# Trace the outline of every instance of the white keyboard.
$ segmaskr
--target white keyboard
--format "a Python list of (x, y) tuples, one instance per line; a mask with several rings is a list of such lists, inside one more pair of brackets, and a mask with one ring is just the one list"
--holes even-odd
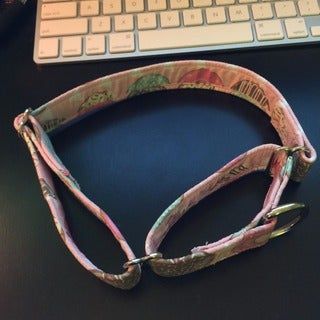
[(259, 0), (89, 0), (38, 0), (34, 53), (34, 61), (39, 64), (97, 60), (102, 60), (183, 53), (274, 46), (320, 42), (320, 0), (263, 1)]

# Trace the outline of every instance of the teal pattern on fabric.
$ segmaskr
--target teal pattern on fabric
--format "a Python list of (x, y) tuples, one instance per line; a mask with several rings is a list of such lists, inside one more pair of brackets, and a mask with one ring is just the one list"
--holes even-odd
[(152, 229), (156, 229), (163, 223), (167, 216), (169, 216), (176, 207), (182, 202), (183, 196), (181, 196), (175, 200), (161, 215), (155, 223), (152, 228)]

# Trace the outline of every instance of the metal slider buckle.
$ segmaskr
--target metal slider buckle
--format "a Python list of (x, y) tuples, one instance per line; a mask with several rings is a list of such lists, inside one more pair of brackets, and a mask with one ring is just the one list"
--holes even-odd
[(290, 177), (293, 168), (294, 162), (293, 156), (295, 153), (303, 151), (304, 152), (309, 152), (309, 149), (304, 146), (300, 145), (300, 146), (291, 147), (287, 146), (283, 146), (278, 148), (274, 151), (273, 155), (269, 161), (268, 170), (272, 176), (272, 165), (274, 162), (278, 153), (282, 151), (286, 153), (287, 159), (283, 167), (283, 173), (287, 173)]
[(123, 268), (128, 268), (130, 266), (138, 264), (141, 264), (146, 261), (153, 259), (162, 258), (163, 255), (161, 253), (157, 252), (155, 253), (154, 253), (144, 256), (143, 257), (130, 260), (125, 263), (124, 262)]
[(33, 110), (31, 108), (27, 108), (24, 112), (22, 116), (21, 117), (21, 121), (19, 123), (19, 127), (18, 131), (21, 136), (22, 134), (22, 130), (24, 126), (28, 120), (29, 113), (30, 114)]
[(302, 146), (297, 146), (293, 147), (283, 146), (278, 148), (275, 153), (279, 152), (280, 151), (285, 151), (288, 156), (292, 155), (297, 152), (302, 151), (307, 152), (310, 150), (304, 146), (300, 145)]
[(289, 222), (286, 224), (278, 228), (271, 233), (270, 239), (277, 237), (284, 234), (288, 232), (298, 223), (299, 223), (307, 216), (308, 212), (308, 208), (305, 204), (301, 203), (288, 203), (290, 204), (285, 204), (277, 207), (273, 209), (265, 215), (266, 220), (268, 220), (278, 216), (284, 213), (286, 213), (296, 209), (300, 210), (298, 215)]

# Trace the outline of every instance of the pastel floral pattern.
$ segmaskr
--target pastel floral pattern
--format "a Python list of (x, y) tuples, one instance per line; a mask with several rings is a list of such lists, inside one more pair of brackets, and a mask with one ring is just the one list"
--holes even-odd
[[(145, 93), (168, 89), (195, 88), (220, 91), (240, 97), (252, 103), (268, 115), (284, 146), (304, 146), (309, 152), (298, 152), (288, 167), (287, 155), (279, 150), (280, 145), (264, 144), (245, 152), (193, 187), (179, 196), (158, 219), (147, 235), (145, 246), (146, 255), (157, 252), (163, 240), (172, 227), (192, 207), (213, 192), (252, 172), (271, 170), (272, 181), (261, 209), (248, 224), (238, 231), (226, 236), (218, 241), (194, 247), (187, 255), (176, 258), (159, 258), (148, 261), (155, 272), (164, 276), (174, 276), (186, 274), (209, 266), (243, 251), (262, 246), (268, 241), (276, 223), (276, 219), (265, 221), (264, 216), (279, 203), (281, 195), (290, 178), (299, 181), (303, 178), (316, 158), (316, 153), (302, 129), (291, 108), (279, 91), (266, 80), (253, 72), (235, 65), (212, 61), (178, 61), (164, 63), (122, 72), (104, 77), (75, 88), (45, 104), (27, 115), (23, 113), (17, 116), (13, 124), (25, 141), (30, 151), (44, 197), (48, 204), (55, 224), (63, 242), (81, 265), (99, 279), (115, 287), (129, 289), (136, 285), (140, 279), (141, 269), (139, 264), (132, 265), (119, 274), (107, 273), (92, 263), (77, 246), (68, 228), (63, 207), (55, 191), (51, 175), (55, 174), (84, 206), (111, 232), (126, 256), (127, 261), (136, 258), (125, 238), (106, 212), (95, 204), (81, 191), (80, 186), (56, 154), (48, 136), (49, 132), (72, 123), (97, 110), (128, 98)], [(26, 115), (28, 122), (24, 124)]]

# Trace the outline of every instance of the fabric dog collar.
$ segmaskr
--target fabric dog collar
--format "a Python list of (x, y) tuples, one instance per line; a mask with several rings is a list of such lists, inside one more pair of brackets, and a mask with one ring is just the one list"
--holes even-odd
[[(68, 248), (81, 265), (101, 280), (118, 288), (129, 289), (136, 285), (139, 280), (141, 272), (141, 263), (147, 260), (156, 273), (163, 276), (176, 276), (186, 274), (204, 268), (243, 251), (264, 245), (271, 238), (286, 232), (301, 218), (301, 214), (288, 224), (275, 230), (277, 220), (276, 216), (283, 212), (298, 208), (303, 212), (305, 208), (303, 204), (290, 204), (277, 207), (282, 193), (289, 179), (300, 181), (308, 171), (310, 166), (316, 159), (316, 154), (289, 105), (276, 88), (263, 78), (253, 72), (235, 65), (210, 61), (182, 61), (158, 64), (131, 70), (100, 78), (71, 90), (33, 111), (29, 109), (15, 118), (14, 125), (25, 141), (30, 151), (40, 183), (42, 191), (51, 211), (55, 224), (62, 239)], [(69, 124), (90, 113), (133, 96), (155, 91), (181, 88), (206, 89), (229, 93), (249, 101), (267, 114), (280, 137), (283, 145), (267, 144), (256, 147), (242, 154), (183, 194), (167, 208), (157, 220), (147, 236), (145, 245), (146, 257), (136, 258), (130, 247), (117, 227), (106, 213), (89, 199), (81, 190), (79, 185), (57, 156), (47, 134), (53, 130)], [(208, 195), (226, 185), (254, 171), (263, 171), (268, 169), (273, 179), (261, 210), (246, 227), (216, 242), (193, 248), (190, 254), (172, 259), (165, 259), (158, 251), (160, 244), (172, 226), (192, 207)], [(117, 275), (104, 272), (92, 263), (80, 250), (74, 242), (66, 221), (62, 205), (55, 191), (51, 176), (51, 172), (57, 175), (79, 201), (109, 229), (119, 243), (128, 260), (124, 265), (125, 272)]]

